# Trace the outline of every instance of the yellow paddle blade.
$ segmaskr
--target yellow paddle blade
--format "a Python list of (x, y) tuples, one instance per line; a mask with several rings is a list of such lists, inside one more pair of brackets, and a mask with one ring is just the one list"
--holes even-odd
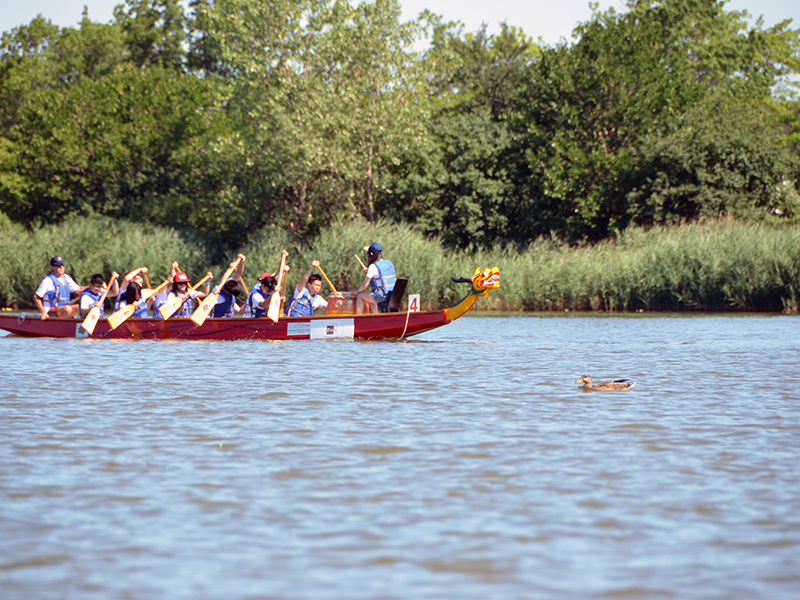
[(168, 319), (175, 312), (176, 312), (183, 302), (182, 298), (173, 296), (172, 298), (167, 301), (164, 305), (160, 307), (159, 311), (163, 319)]
[(108, 319), (111, 330), (116, 329), (120, 324), (126, 320), (135, 312), (137, 306), (136, 304), (126, 305), (126, 306), (112, 314)]
[(267, 317), (274, 322), (277, 322), (279, 318), (281, 301), (280, 293), (273, 293), (270, 299), (270, 302), (267, 314)]
[(141, 300), (146, 302), (149, 298), (153, 296), (156, 291), (157, 290), (151, 289), (145, 289), (141, 290)]
[(198, 326), (202, 325), (210, 313), (216, 302), (217, 294), (211, 293), (203, 300), (195, 311), (191, 314), (191, 320)]
[(93, 332), (97, 323), (101, 316), (102, 312), (101, 308), (98, 306), (94, 306), (90, 311), (87, 316), (84, 320), (81, 327), (91, 335)]

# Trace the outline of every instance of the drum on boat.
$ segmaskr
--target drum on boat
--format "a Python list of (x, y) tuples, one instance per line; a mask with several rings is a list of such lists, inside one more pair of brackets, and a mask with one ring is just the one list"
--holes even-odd
[(329, 295), (328, 302), (326, 310), (328, 315), (356, 315), (356, 294), (353, 292), (334, 292)]

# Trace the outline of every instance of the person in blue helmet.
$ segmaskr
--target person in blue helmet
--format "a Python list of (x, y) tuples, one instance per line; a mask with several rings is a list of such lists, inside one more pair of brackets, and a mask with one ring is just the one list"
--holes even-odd
[(380, 243), (374, 242), (364, 249), (368, 251), (368, 259), (366, 275), (363, 282), (355, 292), (357, 296), (356, 305), (356, 314), (360, 314), (367, 305), (371, 313), (379, 313), (378, 304), (389, 300), (396, 283), (396, 274), (394, 265), (390, 260), (382, 258), (382, 247)]
[(80, 294), (90, 286), (79, 286), (65, 271), (64, 260), (62, 256), (58, 255), (52, 257), (50, 261), (51, 273), (45, 276), (33, 296), (34, 302), (41, 314), (41, 319), (45, 320), (52, 316), (73, 317), (78, 314), (79, 308), (77, 304), (71, 304), (70, 299), (72, 294)]

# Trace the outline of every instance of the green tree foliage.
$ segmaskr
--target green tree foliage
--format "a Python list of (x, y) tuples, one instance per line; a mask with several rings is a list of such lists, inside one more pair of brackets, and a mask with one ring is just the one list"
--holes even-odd
[[(123, 62), (101, 77), (81, 77), (67, 86), (52, 85), (38, 89), (32, 99), (21, 104), (15, 112), (16, 124), (7, 130), (9, 149), (4, 171), (11, 171), (0, 186), (0, 204), (10, 216), (28, 224), (36, 220), (55, 222), (74, 212), (85, 213), (92, 211), (108, 215), (184, 226), (193, 222), (181, 208), (192, 207), (193, 197), (205, 191), (195, 186), (202, 166), (196, 151), (203, 147), (204, 134), (219, 123), (221, 117), (214, 105), (216, 97), (207, 83), (192, 76), (174, 72), (157, 65), (142, 69)], [(23, 61), (19, 67), (24, 70), (28, 63)]]
[(629, 213), (637, 223), (664, 223), (729, 214), (735, 217), (756, 220), (772, 215), (796, 216), (800, 210), (797, 192), (785, 175), (792, 170), (789, 157), (783, 150), (776, 127), (768, 126), (748, 105), (714, 105), (709, 115), (707, 105), (701, 103), (696, 109), (689, 111), (671, 132), (663, 136), (649, 136), (641, 143), (636, 160), (641, 183), (628, 193)]
[(127, 5), (117, 5), (114, 11), (115, 20), (122, 32), (131, 61), (138, 67), (151, 64), (178, 70), (183, 70), (186, 60), (186, 46), (188, 34), (188, 20), (179, 0), (127, 0)]
[(418, 35), (415, 23), (399, 23), (400, 8), (396, 0), (376, 0), (353, 7), (349, 1), (293, 0), (220, 0), (203, 9), (203, 18), (219, 45), (224, 71), (230, 74), (233, 90), (228, 104), (243, 126), (227, 143), (253, 153), (252, 162), (263, 177), (271, 181), (273, 193), (289, 226), (300, 233), (314, 229), (340, 211), (364, 214), (369, 220), (375, 217), (375, 193), (383, 188), (386, 175), (399, 161), (399, 157), (411, 137), (422, 130), (423, 108), (419, 103), (421, 72), (414, 54), (408, 50)]
[[(40, 17), (3, 35), (0, 41), (0, 210), (30, 228), (75, 214), (94, 213), (163, 225), (198, 234), (219, 250), (236, 248), (254, 232), (277, 226), (309, 239), (335, 219), (403, 220), (454, 248), (526, 247), (539, 236), (573, 242), (599, 240), (636, 223), (647, 226), (727, 213), (748, 218), (796, 216), (800, 109), (792, 92), (800, 64), (800, 34), (785, 22), (766, 29), (760, 20), (750, 27), (743, 13), (725, 11), (723, 0), (630, 0), (626, 12), (598, 12), (575, 30), (575, 43), (541, 48), (515, 27), (504, 24), (499, 34), (470, 33), (429, 13), (415, 22), (401, 23), (399, 0), (189, 0), (188, 9), (178, 0), (126, 0), (110, 24), (93, 23), (86, 15), (77, 28), (61, 28)], [(413, 49), (426, 27), (433, 34), (431, 48), (421, 55)]]
[(456, 23), (435, 23), (432, 47), (426, 58), (431, 74), (430, 83), (431, 95), (436, 98), (428, 125), (428, 144), (417, 146), (416, 170), (396, 179), (390, 211), (397, 217), (413, 221), (429, 233), (441, 235), (446, 244), (461, 248), (487, 246), (520, 236), (519, 227), (525, 220), (519, 213), (520, 206), (515, 197), (517, 181), (527, 178), (527, 169), (519, 138), (513, 128), (512, 119), (540, 49), (519, 30), (504, 24), (497, 36), (489, 36), (484, 27), (475, 34), (462, 35), (462, 28)]
[[(77, 29), (59, 29), (40, 19), (3, 37), (3, 70), (0, 74), (0, 91), (7, 107), (0, 153), (0, 206), (9, 216), (29, 225), (35, 222), (58, 222), (71, 213), (93, 213), (210, 231), (218, 224), (207, 217), (206, 202), (218, 200), (219, 183), (208, 176), (216, 171), (207, 168), (206, 141), (226, 125), (225, 113), (219, 109), (217, 88), (212, 82), (181, 71), (181, 43), (175, 41), (174, 27), (136, 41), (136, 32), (150, 32), (143, 19), (150, 19), (155, 25), (170, 20), (147, 11), (137, 1), (126, 14), (119, 6), (116, 11), (123, 24), (100, 25), (85, 18)], [(168, 13), (178, 5), (167, 1), (163, 8)]]
[[(647, 147), (660, 146), (663, 135), (685, 140), (697, 138), (690, 128), (712, 131), (713, 122), (698, 123), (698, 118), (711, 117), (720, 105), (732, 108), (738, 116), (727, 128), (727, 137), (706, 138), (705, 158), (713, 164), (701, 164), (700, 160), (683, 162), (684, 175), (702, 188), (691, 192), (692, 198), (675, 199), (677, 208), (708, 199), (710, 204), (673, 217), (687, 218), (716, 209), (733, 210), (714, 189), (732, 186), (758, 196), (749, 200), (750, 205), (774, 208), (775, 200), (770, 184), (743, 186), (723, 178), (706, 177), (697, 169), (729, 173), (738, 170), (726, 153), (735, 146), (741, 163), (760, 172), (746, 175), (763, 182), (781, 182), (788, 174), (786, 162), (777, 158), (763, 140), (748, 133), (766, 124), (770, 90), (779, 79), (797, 68), (798, 33), (787, 30), (787, 22), (765, 31), (759, 24), (748, 30), (742, 13), (724, 11), (722, 1), (680, 0), (643, 0), (631, 3), (629, 11), (621, 15), (612, 10), (597, 14), (576, 30), (581, 39), (573, 46), (561, 45), (544, 51), (531, 85), (521, 124), (527, 129), (531, 173), (530, 186), (525, 195), (538, 219), (531, 234), (542, 234), (544, 225), (564, 239), (598, 239), (625, 227), (634, 215), (643, 220), (656, 214), (627, 206), (631, 191), (641, 204), (642, 179), (658, 180), (669, 175), (651, 171), (660, 167)], [(738, 110), (737, 105), (757, 106), (760, 110)]]

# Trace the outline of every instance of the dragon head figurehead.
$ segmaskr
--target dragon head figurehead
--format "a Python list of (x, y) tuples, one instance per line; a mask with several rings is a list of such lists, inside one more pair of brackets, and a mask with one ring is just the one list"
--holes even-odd
[(470, 294), (480, 296), (484, 296), (488, 294), (493, 290), (500, 287), (500, 272), (498, 267), (493, 267), (482, 270), (479, 268), (476, 269), (471, 279), (472, 289)]
[(494, 267), (485, 269), (477, 268), (476, 269), (471, 279), (463, 278), (451, 278), (455, 283), (470, 283), (472, 287), (467, 296), (455, 305), (445, 310), (446, 318), (450, 321), (457, 319), (471, 309), (479, 296), (484, 296), (488, 294), (493, 290), (500, 287), (500, 272), (498, 267)]

